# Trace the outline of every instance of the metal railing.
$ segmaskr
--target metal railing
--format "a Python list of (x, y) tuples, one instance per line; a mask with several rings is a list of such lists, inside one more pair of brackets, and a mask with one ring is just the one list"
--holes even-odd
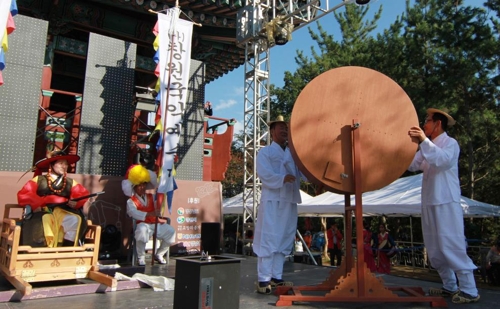
[[(396, 255), (391, 258), (392, 265), (410, 266), (411, 267), (435, 270), (429, 262), (426, 249), (423, 243), (419, 242), (413, 242), (395, 241), (399, 249)], [(490, 248), (485, 246), (475, 245), (469, 245), (467, 248), (467, 253), (479, 270), (483, 266), (485, 257)]]

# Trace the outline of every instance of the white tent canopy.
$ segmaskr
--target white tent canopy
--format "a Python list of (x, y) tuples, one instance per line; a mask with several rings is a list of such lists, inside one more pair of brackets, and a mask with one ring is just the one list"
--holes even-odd
[[(363, 213), (367, 216), (378, 216), (382, 215), (391, 216), (420, 216), (421, 212), (421, 192), (422, 174), (398, 179), (382, 189), (364, 193), (362, 196)], [(302, 203), (299, 206), (299, 216), (318, 216), (323, 217), (342, 216), (344, 213), (344, 195), (326, 192)], [(500, 216), (500, 207), (493, 205), (473, 200), (462, 196), (461, 203), (465, 217), (483, 217)], [(354, 194), (351, 197), (351, 206), (355, 205)]]
[[(240, 194), (224, 200), (223, 203), (223, 213), (224, 215), (229, 214), (235, 214), (242, 215), (243, 213), (243, 193), (240, 193)], [(302, 198), (302, 203), (303, 203), (313, 198), (313, 197), (301, 190), (300, 189), (301, 200)], [(253, 203), (253, 196), (252, 196), (247, 199), (247, 203), (248, 203), (247, 207), (252, 207)]]

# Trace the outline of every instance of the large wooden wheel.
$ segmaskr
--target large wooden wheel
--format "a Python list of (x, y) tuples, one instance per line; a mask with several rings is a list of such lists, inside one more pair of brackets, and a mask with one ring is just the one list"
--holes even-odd
[[(289, 141), (293, 156), (300, 169), (312, 180), (323, 185), (328, 189), (345, 195), (345, 231), (346, 257), (339, 268), (331, 270), (328, 279), (316, 286), (278, 287), (275, 293), (280, 296), (275, 306), (291, 306), (294, 301), (309, 302), (428, 302), (433, 306), (447, 307), (447, 302), (441, 297), (426, 296), (421, 287), (385, 287), (382, 278), (376, 278), (367, 267), (364, 261), (364, 250), (357, 250), (357, 260), (354, 261), (352, 250), (352, 215), (354, 211), (356, 223), (356, 248), (364, 248), (363, 237), (363, 225), (362, 192), (375, 190), (385, 186), (399, 177), (408, 167), (415, 153), (417, 145), (413, 143), (407, 133), (410, 127), (418, 124), (418, 119), (411, 101), (402, 89), (388, 77), (376, 71), (359, 67), (342, 67), (322, 74), (310, 82), (299, 95), (294, 107), (289, 128)], [(350, 206), (350, 194), (355, 194), (355, 207)], [(325, 295), (307, 295), (311, 291)]]
[(376, 71), (361, 67), (341, 67), (326, 72), (313, 79), (301, 92), (294, 105), (289, 127), (289, 144), (294, 158), (302, 172), (313, 182), (324, 185), (327, 190), (339, 193), (354, 193), (354, 181), (352, 151), (352, 128), (354, 119), (359, 120), (361, 150), (362, 192), (375, 190), (383, 187), (400, 177), (409, 166), (417, 148), (417, 144), (413, 143), (407, 133), (410, 127), (418, 124), (418, 118), (411, 100), (400, 86), (388, 77)]

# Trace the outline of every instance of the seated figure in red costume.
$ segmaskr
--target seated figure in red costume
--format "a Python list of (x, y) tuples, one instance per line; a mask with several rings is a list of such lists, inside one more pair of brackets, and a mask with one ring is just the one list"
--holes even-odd
[[(31, 208), (31, 214), (38, 214), (43, 226), (44, 244), (48, 247), (71, 246), (75, 246), (79, 245), (79, 241), (85, 233), (87, 225), (81, 209), (89, 198), (78, 199), (89, 195), (89, 191), (80, 184), (67, 176), (67, 172), (69, 165), (78, 162), (80, 157), (76, 155), (67, 155), (60, 151), (56, 151), (49, 154), (46, 158), (39, 161), (34, 165), (36, 166), (35, 177), (26, 183), (17, 195), (19, 205)], [(48, 169), (47, 175), (41, 175), (42, 169)], [(30, 220), (25, 220), (28, 225)]]

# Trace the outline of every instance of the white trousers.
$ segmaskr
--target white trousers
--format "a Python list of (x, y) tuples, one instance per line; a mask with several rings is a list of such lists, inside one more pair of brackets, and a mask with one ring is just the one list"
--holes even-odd
[[(146, 244), (152, 236), (154, 232), (154, 224), (149, 224), (142, 222), (136, 225), (135, 236), (136, 246), (137, 258), (141, 258), (145, 257), (145, 252)], [(161, 241), (160, 247), (157, 248), (156, 255), (164, 256), (168, 250), (171, 245), (175, 242), (175, 232), (174, 228), (169, 225), (165, 223), (163, 224), (158, 224), (157, 229), (157, 239)]]
[(72, 215), (65, 215), (62, 221), (62, 225), (64, 233), (64, 239), (70, 241), (74, 242), (77, 236), (77, 232), (79, 221), (79, 219), (76, 214)]
[(473, 270), (477, 268), (467, 254), (466, 249), (466, 243), (464, 234), (463, 211), (459, 203), (450, 203), (441, 205), (427, 206), (422, 207), (422, 230), (425, 244), (431, 265), (437, 270), (442, 280), (444, 288), (451, 291), (455, 291), (459, 288), (462, 291), (473, 296), (479, 295), (473, 274)]
[(270, 282), (271, 278), (278, 279), (282, 279), (283, 269), (284, 264), (285, 260), (285, 256), (282, 252), (277, 252), (265, 257), (258, 257), (258, 282)]

